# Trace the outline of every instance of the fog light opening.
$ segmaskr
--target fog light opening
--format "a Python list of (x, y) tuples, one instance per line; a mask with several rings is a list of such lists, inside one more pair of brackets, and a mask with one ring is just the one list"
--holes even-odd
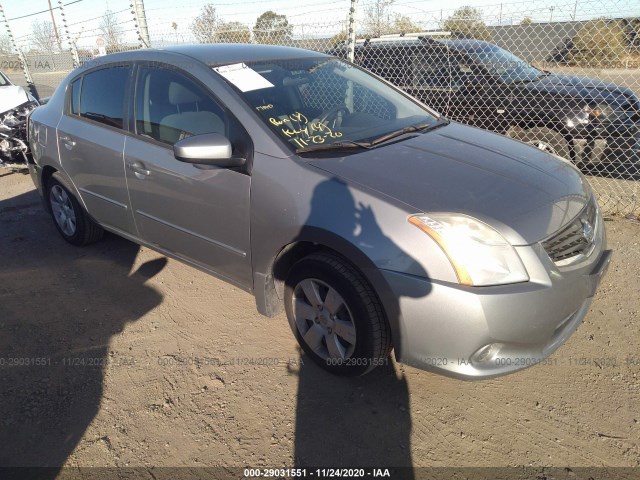
[(486, 364), (495, 360), (499, 354), (501, 350), (504, 345), (501, 343), (492, 343), (484, 346), (477, 350), (471, 357), (471, 364)]

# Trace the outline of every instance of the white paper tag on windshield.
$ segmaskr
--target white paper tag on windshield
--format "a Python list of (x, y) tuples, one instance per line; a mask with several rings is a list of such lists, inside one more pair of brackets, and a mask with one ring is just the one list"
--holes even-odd
[(238, 63), (214, 68), (212, 69), (221, 75), (243, 92), (272, 87), (275, 86), (254, 70), (243, 63)]

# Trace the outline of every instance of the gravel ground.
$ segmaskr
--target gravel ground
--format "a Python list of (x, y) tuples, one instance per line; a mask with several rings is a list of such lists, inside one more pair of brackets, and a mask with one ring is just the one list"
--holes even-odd
[(0, 169), (0, 446), (0, 466), (116, 467), (354, 465), (427, 466), (640, 467), (640, 245), (640, 223), (619, 218), (607, 223), (610, 246), (615, 249), (614, 259), (584, 323), (549, 362), (502, 378), (466, 383), (392, 363), (360, 379), (333, 378), (302, 358), (284, 317), (266, 318), (258, 315), (251, 295), (155, 252), (111, 235), (91, 247), (78, 248), (65, 244), (42, 209), (29, 176)]

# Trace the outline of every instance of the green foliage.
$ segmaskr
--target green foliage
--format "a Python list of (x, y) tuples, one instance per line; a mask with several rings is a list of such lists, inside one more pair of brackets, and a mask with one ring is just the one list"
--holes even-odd
[(573, 45), (568, 55), (568, 62), (582, 66), (614, 66), (623, 60), (628, 49), (628, 43), (622, 22), (615, 20), (611, 20), (600, 18), (588, 22), (579, 30), (573, 40)]
[(280, 15), (272, 11), (268, 11), (259, 16), (253, 30), (254, 36), (257, 43), (265, 44), (284, 45), (291, 43), (291, 39), (293, 27), (289, 23), (285, 15)]
[(453, 14), (444, 21), (442, 25), (443, 30), (459, 33), (472, 38), (492, 42), (493, 38), (491, 31), (487, 27), (483, 19), (483, 15), (481, 10), (468, 6), (464, 6), (455, 10)]

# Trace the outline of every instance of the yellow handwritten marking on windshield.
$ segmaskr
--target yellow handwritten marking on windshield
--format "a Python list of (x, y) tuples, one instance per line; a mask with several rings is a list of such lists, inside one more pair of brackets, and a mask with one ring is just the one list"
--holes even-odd
[(260, 111), (272, 109), (273, 107), (272, 103), (267, 105), (264, 105), (256, 107), (256, 109)]
[(315, 144), (324, 144), (327, 138), (336, 139), (343, 136), (342, 132), (334, 131), (327, 125), (318, 121), (314, 122), (309, 122), (306, 116), (299, 112), (295, 112), (289, 115), (283, 116), (278, 118), (270, 117), (269, 122), (276, 127), (280, 127), (281, 132), (287, 137), (296, 145), (301, 148), (308, 146), (310, 143)]
[(275, 126), (280, 126), (287, 123), (297, 122), (307, 124), (309, 120), (302, 113), (296, 112), (294, 114), (288, 115), (283, 116), (279, 119), (272, 117), (268, 118), (270, 123)]
[(286, 136), (291, 137), (300, 135), (304, 133), (307, 136), (309, 136), (308, 128), (306, 127), (298, 130), (290, 129), (283, 128), (282, 131)]

